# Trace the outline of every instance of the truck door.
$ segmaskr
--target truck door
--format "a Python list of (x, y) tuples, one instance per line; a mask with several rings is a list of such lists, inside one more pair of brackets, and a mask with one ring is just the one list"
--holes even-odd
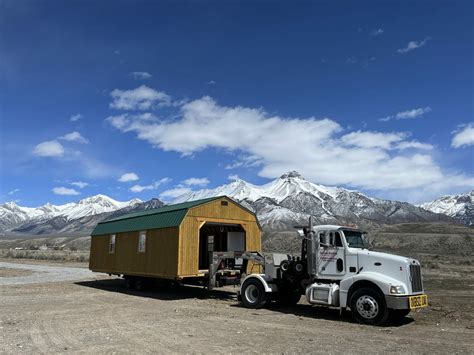
[(319, 231), (320, 241), (320, 255), (319, 272), (322, 277), (333, 277), (342, 276), (346, 273), (345, 250), (342, 241), (341, 233), (337, 231)]

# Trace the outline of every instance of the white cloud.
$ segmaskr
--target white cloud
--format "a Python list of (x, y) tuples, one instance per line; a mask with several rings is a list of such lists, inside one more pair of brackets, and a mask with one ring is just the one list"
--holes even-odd
[(167, 106), (171, 105), (171, 100), (170, 96), (163, 92), (158, 91), (144, 85), (142, 85), (134, 89), (128, 90), (123, 90), (115, 89), (111, 93), (114, 102), (110, 103), (110, 108), (126, 110), (145, 110), (152, 109), (155, 105), (162, 106)]
[(60, 143), (55, 140), (51, 140), (53, 141), (46, 141), (39, 144), (35, 146), (33, 150), (33, 154), (43, 157), (59, 157), (63, 156), (64, 152), (64, 148)]
[(149, 185), (144, 185), (146, 186), (140, 185), (135, 185), (130, 188), (130, 191), (137, 193), (139, 193), (145, 190), (155, 190), (164, 184), (168, 183), (172, 180), (170, 178), (166, 177), (160, 180)]
[(212, 80), (208, 81), (205, 83), (208, 85), (216, 85), (216, 81)]
[(402, 142), (405, 138), (407, 134), (401, 133), (386, 133), (378, 132), (362, 131), (358, 131), (349, 133), (341, 137), (341, 140), (345, 145), (363, 148), (379, 148), (387, 150), (392, 148), (393, 143)]
[(66, 141), (75, 142), (83, 144), (90, 142), (79, 133), (80, 132), (75, 131), (64, 135), (58, 138)]
[(230, 170), (238, 168), (252, 168), (260, 166), (264, 163), (263, 162), (261, 158), (257, 156), (253, 155), (242, 155), (244, 156), (240, 156), (237, 160), (232, 163), (225, 166), (225, 169)]
[(350, 64), (354, 64), (358, 62), (358, 59), (356, 57), (352, 56), (350, 58), (349, 56), (346, 60), (346, 62)]
[(184, 194), (192, 191), (191, 188), (187, 187), (177, 187), (165, 191), (160, 194), (160, 198), (165, 199), (172, 199), (180, 196)]
[(71, 182), (70, 185), (76, 186), (82, 189), (83, 188), (87, 187), (88, 185), (89, 187), (89, 183), (84, 182), (80, 181), (75, 181), (77, 182)]
[(420, 41), (410, 41), (407, 45), (406, 47), (398, 49), (397, 52), (403, 54), (405, 54), (409, 52), (424, 46), (430, 38), (431, 37), (426, 37), (424, 40)]
[(8, 195), (13, 195), (19, 192), (21, 190), (17, 188), (14, 189), (8, 192)]
[(83, 117), (81, 114), (76, 114), (71, 116), (70, 117), (69, 119), (71, 122), (75, 122), (80, 120), (84, 118)]
[[(112, 116), (106, 120), (122, 132), (133, 132), (140, 139), (148, 142), (154, 147), (167, 151), (174, 151), (186, 156), (193, 156), (206, 149), (215, 148), (231, 153), (237, 153), (242, 157), (232, 165), (244, 164), (246, 156), (259, 170), (259, 176), (271, 178), (279, 176), (286, 171), (297, 170), (310, 180), (323, 184), (344, 186), (376, 191), (406, 191), (437, 184), (451, 187), (455, 184), (474, 185), (473, 178), (454, 173), (444, 173), (429, 153), (428, 145), (421, 146), (422, 142), (406, 141), (410, 134), (403, 132), (376, 132), (366, 131), (346, 132), (341, 136), (342, 127), (333, 119), (299, 118), (284, 117), (267, 114), (264, 110), (239, 106), (229, 107), (218, 105), (210, 96), (185, 103), (180, 107), (178, 115), (169, 120), (145, 120), (129, 115), (118, 124)], [(165, 197), (184, 191), (172, 189)], [(184, 185), (175, 189), (183, 189)]]
[(196, 178), (192, 177), (194, 178), (189, 178), (183, 181), (182, 183), (187, 186), (204, 186), (208, 185), (210, 181), (209, 182), (208, 178)]
[(114, 127), (121, 130), (131, 124), (131, 122), (136, 121), (158, 121), (157, 117), (150, 113), (143, 113), (139, 114), (133, 114), (135, 115), (128, 114), (124, 114), (113, 116), (108, 117), (106, 120)]
[(382, 35), (384, 31), (382, 30), (384, 29), (379, 28), (374, 30), (369, 34), (372, 36), (377, 36)]
[(160, 194), (160, 198), (164, 199), (168, 199), (175, 198), (183, 194), (193, 191), (191, 187), (203, 187), (209, 184), (208, 178), (197, 178), (193, 177), (182, 181), (182, 182), (171, 189), (166, 190)]
[(431, 107), (427, 106), (423, 108), (419, 108), (398, 112), (397, 114), (384, 117), (385, 118), (380, 118), (379, 121), (383, 122), (387, 122), (393, 119), (398, 119), (396, 120), (405, 119), (414, 119), (422, 116), (432, 111)]
[(128, 182), (135, 181), (139, 180), (139, 179), (138, 175), (132, 172), (122, 174), (118, 180), (120, 182)]
[(52, 190), (53, 193), (59, 195), (79, 195), (80, 193), (74, 189), (72, 189), (64, 187), (54, 187)]
[(423, 143), (416, 141), (405, 141), (398, 144), (397, 144), (395, 148), (400, 150), (409, 149), (430, 150), (434, 148), (433, 145), (427, 143)]
[(228, 174), (228, 179), (232, 181), (238, 180), (241, 178), (236, 174), (230, 174), (229, 176)]
[(136, 72), (131, 72), (130, 74), (134, 79), (139, 80), (146, 80), (151, 78), (152, 76), (153, 75), (147, 72), (143, 72), (135, 71)]
[(416, 118), (432, 111), (430, 107), (428, 106), (424, 108), (419, 108), (406, 111), (400, 112), (396, 114), (396, 119), (411, 119)]
[(474, 123), (470, 123), (466, 125), (465, 125), (458, 130), (453, 132), (454, 135), (452, 139), (451, 146), (455, 148), (459, 148), (465, 146), (469, 146), (474, 145)]

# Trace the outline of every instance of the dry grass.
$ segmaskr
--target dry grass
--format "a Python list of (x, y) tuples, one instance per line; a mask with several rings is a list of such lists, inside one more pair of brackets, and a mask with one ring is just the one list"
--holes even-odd
[(52, 250), (10, 250), (0, 249), (0, 258), (26, 259), (41, 260), (45, 260), (65, 262), (88, 262), (89, 258), (89, 252), (82, 250), (78, 251)]

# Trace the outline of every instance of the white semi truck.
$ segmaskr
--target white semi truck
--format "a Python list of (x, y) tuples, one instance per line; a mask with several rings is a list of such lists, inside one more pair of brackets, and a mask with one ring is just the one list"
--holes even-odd
[[(428, 303), (427, 296), (424, 292), (423, 287), (420, 263), (414, 259), (368, 250), (365, 233), (357, 229), (343, 226), (327, 225), (312, 226), (310, 218), (310, 226), (298, 228), (302, 243), (301, 255), (297, 257), (283, 254), (272, 254), (264, 258), (260, 255), (245, 253), (240, 258), (256, 261), (262, 264), (264, 269), (263, 273), (251, 274), (243, 277), (238, 296), (241, 303), (247, 308), (259, 308), (274, 302), (289, 305), (298, 303), (303, 293), (310, 304), (337, 308), (341, 310), (350, 309), (355, 320), (361, 323), (377, 325), (382, 324), (390, 318), (396, 320), (405, 317), (412, 309), (426, 307)], [(215, 252), (213, 266), (218, 264), (226, 256)]]

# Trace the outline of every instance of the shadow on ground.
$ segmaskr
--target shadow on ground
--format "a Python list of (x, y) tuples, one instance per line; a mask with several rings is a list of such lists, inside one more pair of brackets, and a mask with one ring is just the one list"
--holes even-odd
[[(294, 306), (279, 306), (273, 303), (269, 305), (266, 309), (272, 311), (295, 316), (300, 317), (318, 319), (348, 323), (353, 323), (354, 321), (350, 312), (345, 310), (341, 312), (339, 309), (329, 308), (322, 306), (316, 306), (303, 303), (301, 302)], [(411, 323), (415, 320), (409, 317), (405, 317), (400, 321), (395, 322), (390, 320), (381, 327), (397, 327)], [(233, 306), (244, 308), (241, 304), (237, 304)]]
[(101, 280), (74, 282), (78, 285), (106, 291), (136, 296), (168, 301), (173, 300), (186, 299), (190, 299), (194, 298), (199, 299), (235, 300), (237, 302), (236, 292), (232, 292), (227, 290), (209, 290), (205, 289), (201, 286), (164, 285), (154, 285), (148, 286), (144, 291), (133, 290), (126, 288), (124, 280), (120, 279), (114, 279), (110, 280)]
[[(240, 308), (257, 316), (264, 316), (261, 310), (247, 309), (237, 301), (236, 287), (234, 291), (221, 289), (207, 290), (201, 286), (177, 285), (161, 285), (157, 284), (151, 285), (144, 291), (131, 290), (126, 288), (124, 280), (120, 279), (106, 280), (84, 281), (74, 283), (80, 286), (89, 287), (105, 291), (135, 296), (167, 301), (190, 299), (212, 299), (236, 302), (231, 306)], [(272, 302), (264, 311), (277, 312), (298, 317), (310, 318), (349, 323), (353, 322), (350, 312), (318, 306), (301, 303), (289, 307), (279, 306)], [(405, 317), (401, 322), (388, 322), (383, 327), (400, 326), (412, 323), (413, 319), (409, 317)]]

